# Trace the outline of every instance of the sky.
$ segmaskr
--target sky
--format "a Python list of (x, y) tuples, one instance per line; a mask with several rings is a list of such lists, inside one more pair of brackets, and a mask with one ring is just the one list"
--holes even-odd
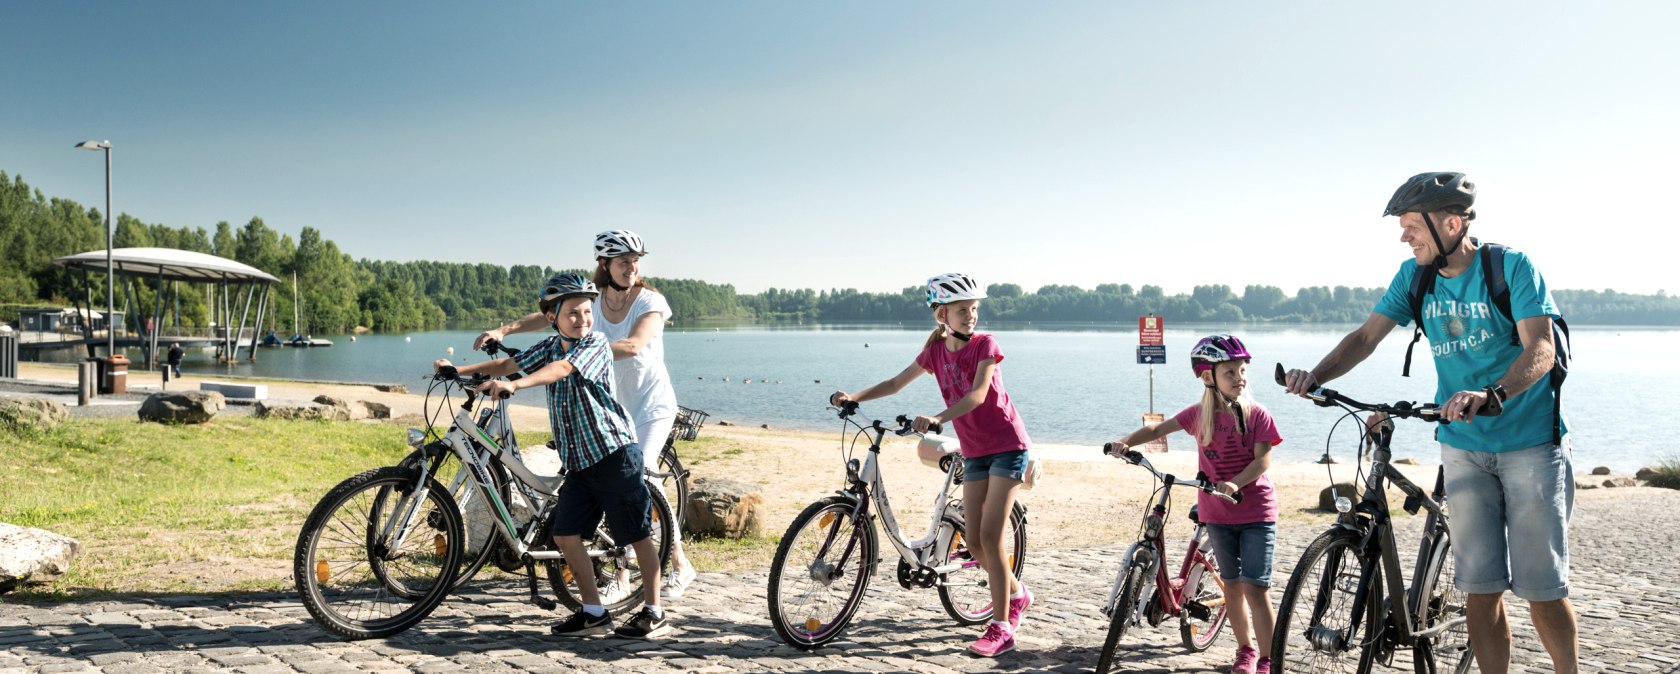
[(749, 2), (0, 2), (0, 170), (49, 195), (103, 207), (105, 174), (98, 154), (72, 149), (88, 138), (112, 142), (113, 210), (169, 227), (241, 226), (254, 216), (284, 234), (313, 226), (355, 258), (586, 267), (596, 231), (630, 228), (648, 241), (644, 274), (728, 283), (747, 293), (773, 287), (896, 291), (940, 272), (963, 271), (986, 283), (1159, 286), (1176, 294), (1200, 284), (1383, 287), (1409, 252), (1381, 208), (1404, 179), (1422, 171), (1465, 171), (1480, 190), (1472, 234), (1528, 252), (1553, 288), (1679, 291), (1667, 266), (1676, 238), (1671, 203), (1680, 152), (1679, 3), (1665, 2)]

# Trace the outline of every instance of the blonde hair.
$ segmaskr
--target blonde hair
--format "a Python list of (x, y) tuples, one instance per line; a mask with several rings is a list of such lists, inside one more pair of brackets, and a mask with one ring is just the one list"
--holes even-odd
[[(1212, 369), (1206, 371), (1214, 378), (1214, 386), (1210, 387), (1204, 382), (1204, 390), (1200, 406), (1200, 411), (1194, 434), (1200, 446), (1210, 446), (1215, 432), (1215, 421), (1218, 415), (1231, 412), (1230, 405), (1226, 404), (1224, 396), (1217, 390), (1217, 379), (1219, 367), (1228, 363), (1243, 364), (1244, 360), (1217, 362)], [(1254, 420), (1254, 401), (1246, 388), (1234, 402), (1241, 415), (1239, 429), (1252, 429)], [(1243, 434), (1245, 445), (1248, 433)]]
[(949, 334), (949, 330), (939, 318), (939, 311), (947, 305), (938, 305), (933, 308), (933, 314), (936, 326), (924, 344), (924, 349), (928, 348), (941, 341)]

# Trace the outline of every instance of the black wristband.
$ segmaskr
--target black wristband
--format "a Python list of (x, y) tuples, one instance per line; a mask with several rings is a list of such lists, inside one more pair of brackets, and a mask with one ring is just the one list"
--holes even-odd
[(1506, 402), (1508, 394), (1502, 385), (1494, 384), (1484, 388), (1484, 390), (1490, 397), (1497, 398), (1500, 403)]

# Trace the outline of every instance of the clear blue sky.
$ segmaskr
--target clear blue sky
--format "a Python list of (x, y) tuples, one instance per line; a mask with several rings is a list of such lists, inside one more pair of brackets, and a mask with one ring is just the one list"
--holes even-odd
[(646, 273), (732, 283), (743, 291), (795, 287), (895, 290), (945, 270), (965, 270), (985, 282), (1160, 285), (1180, 293), (1199, 283), (1383, 286), (1407, 252), (1381, 206), (1404, 178), (1425, 170), (1465, 170), (1482, 191), (1473, 233), (1529, 251), (1554, 287), (1674, 292), (1672, 257), (1680, 111), (1680, 4), (1669, 2), (1094, 2), (1015, 3), (783, 2), (491, 3), (5, 2), (0, 25), (0, 168), (51, 195), (102, 206), (104, 173), (97, 154), (71, 149), (80, 140), (109, 139), (114, 147), (115, 209), (152, 223), (208, 228), (257, 216), (284, 234), (315, 226), (356, 258), (585, 266), (594, 232), (628, 227), (650, 242)]

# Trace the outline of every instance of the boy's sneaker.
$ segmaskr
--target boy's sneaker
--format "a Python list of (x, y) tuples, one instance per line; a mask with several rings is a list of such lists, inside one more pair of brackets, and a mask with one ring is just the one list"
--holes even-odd
[(1256, 674), (1256, 662), (1258, 655), (1257, 651), (1252, 647), (1247, 645), (1239, 646), (1230, 674)]
[(683, 596), (687, 588), (697, 576), (697, 572), (690, 566), (686, 566), (679, 569), (674, 569), (665, 575), (662, 590), (662, 597), (679, 598)]
[(599, 599), (603, 605), (611, 605), (616, 604), (630, 597), (632, 589), (626, 584), (614, 579), (598, 586)]
[(1023, 582), (1021, 586), (1023, 596), (1009, 599), (1008, 619), (1012, 632), (1018, 630), (1024, 612), (1033, 602), (1033, 594)]
[(635, 616), (613, 632), (618, 636), (627, 638), (648, 639), (663, 637), (670, 633), (672, 629), (669, 622), (663, 615), (655, 617), (652, 611), (644, 606)]
[(970, 645), (969, 649), (976, 654), (987, 657), (994, 657), (1013, 650), (1016, 646), (1011, 629), (1006, 625), (989, 621), (986, 630), (978, 640)]
[(1255, 670), (1256, 674), (1271, 674), (1271, 657), (1260, 657), (1257, 661)]
[(579, 610), (566, 620), (551, 627), (551, 631), (554, 635), (566, 637), (585, 637), (605, 634), (612, 630), (612, 620), (609, 612), (599, 616), (592, 616), (588, 612)]

